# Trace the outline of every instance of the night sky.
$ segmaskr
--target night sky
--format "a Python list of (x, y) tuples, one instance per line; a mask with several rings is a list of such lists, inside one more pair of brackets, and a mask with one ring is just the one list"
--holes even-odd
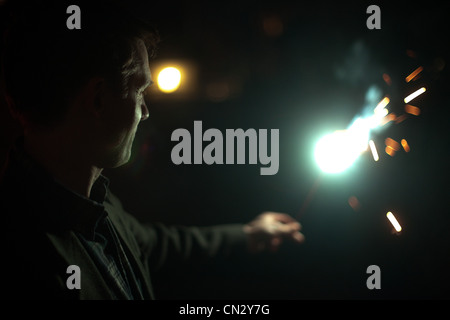
[[(141, 124), (137, 134), (130, 163), (120, 168), (103, 172), (111, 181), (111, 191), (120, 197), (125, 208), (142, 221), (186, 225), (209, 225), (227, 223), (248, 222), (263, 211), (285, 212), (300, 220), (306, 240), (302, 247), (287, 243), (278, 253), (255, 256), (240, 256), (201, 265), (189, 264), (153, 276), (157, 298), (232, 298), (259, 299), (436, 298), (449, 297), (450, 278), (448, 269), (450, 265), (449, 153), (449, 37), (450, 5), (446, 2), (396, 2), (395, 6), (377, 2), (222, 1), (149, 3), (145, 1), (130, 1), (130, 8), (152, 23), (160, 33), (161, 41), (157, 57), (150, 63), (151, 69), (169, 61), (187, 65), (192, 73), (191, 82), (183, 83), (179, 93), (159, 94), (156, 85), (147, 94), (150, 118)], [(275, 176), (261, 176), (259, 170), (262, 165), (174, 165), (171, 160), (171, 133), (178, 128), (187, 128), (192, 134), (194, 120), (203, 121), (203, 128), (234, 129), (280, 129), (279, 171)], [(410, 103), (422, 109), (419, 116), (410, 116), (401, 123), (387, 125), (373, 136), (381, 158), (376, 163), (369, 152), (364, 153), (353, 166), (342, 174), (333, 175), (321, 174), (313, 159), (314, 143), (326, 133), (347, 128), (357, 116), (364, 115), (365, 94), (373, 86), (392, 99), (387, 109), (399, 115), (404, 113), (403, 97), (424, 85), (428, 91)], [(9, 145), (20, 132), (1, 100), (2, 160)], [(400, 150), (392, 157), (383, 152), (387, 136), (397, 141), (406, 138), (412, 150), (408, 153)], [(366, 8), (371, 4), (379, 4), (381, 11), (381, 30), (368, 30)], [(378, 265), (381, 269), (381, 290), (369, 290), (366, 286), (368, 265)], [(404, 230), (396, 235), (386, 216), (388, 210), (395, 214)], [(421, 65), (425, 69), (417, 80), (406, 84), (405, 77)], [(353, 195), (361, 205), (356, 210), (347, 203)], [(383, 73), (392, 78), (389, 86), (383, 79)]]

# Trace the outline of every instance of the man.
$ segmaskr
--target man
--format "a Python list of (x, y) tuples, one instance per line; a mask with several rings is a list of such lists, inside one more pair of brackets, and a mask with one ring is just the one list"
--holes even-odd
[[(3, 59), (6, 100), (11, 112), (21, 123), (25, 132), (11, 150), (0, 184), (2, 224), (2, 240), (4, 291), (9, 298), (84, 299), (154, 299), (150, 276), (153, 270), (184, 260), (226, 255), (235, 250), (246, 247), (248, 251), (276, 250), (283, 240), (303, 241), (299, 223), (287, 215), (279, 213), (263, 213), (248, 224), (224, 225), (205, 228), (185, 227), (170, 227), (158, 224), (142, 225), (131, 215), (124, 211), (119, 200), (108, 190), (108, 179), (101, 175), (103, 168), (114, 168), (127, 163), (136, 131), (140, 122), (148, 118), (149, 114), (144, 97), (144, 91), (152, 82), (148, 59), (153, 55), (157, 41), (154, 33), (120, 8), (106, 2), (97, 4), (77, 3), (82, 10), (82, 27), (79, 31), (66, 29), (66, 9), (72, 2), (41, 2), (30, 7), (20, 6), (11, 17), (11, 25), (5, 34), (5, 53)], [(68, 266), (78, 266), (80, 284), (70, 283)]]

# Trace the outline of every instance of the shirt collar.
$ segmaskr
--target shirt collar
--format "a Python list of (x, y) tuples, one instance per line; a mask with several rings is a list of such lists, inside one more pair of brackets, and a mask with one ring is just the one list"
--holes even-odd
[(17, 180), (21, 185), (24, 198), (24, 201), (29, 200), (34, 201), (36, 206), (36, 211), (32, 220), (38, 220), (38, 225), (46, 229), (56, 231), (63, 231), (72, 230), (80, 233), (87, 239), (94, 240), (95, 230), (100, 220), (107, 216), (103, 203), (108, 193), (109, 180), (101, 174), (92, 186), (90, 199), (69, 189), (57, 181), (36, 161), (23, 149), (23, 137), (19, 137), (10, 153), (9, 163), (8, 166)]

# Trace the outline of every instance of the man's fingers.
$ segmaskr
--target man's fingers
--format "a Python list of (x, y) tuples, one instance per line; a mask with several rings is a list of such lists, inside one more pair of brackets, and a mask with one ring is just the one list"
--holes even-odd
[(292, 229), (299, 231), (297, 230), (301, 230), (302, 227), (300, 223), (296, 221), (288, 224)]
[(266, 212), (262, 214), (264, 215), (268, 215), (266, 216), (274, 219), (275, 220), (284, 223), (288, 223), (297, 222), (294, 218), (286, 214), (277, 212)]
[(298, 231), (301, 229), (301, 225), (297, 223), (296, 224), (292, 223), (290, 224), (276, 224), (272, 226), (272, 230), (271, 230), (274, 237), (279, 238), (281, 237), (286, 238), (290, 238), (299, 243), (304, 241), (304, 237), (302, 233)]
[(305, 240), (305, 238), (303, 234), (299, 232), (297, 232), (292, 234), (292, 238), (295, 242), (299, 243), (303, 243)]
[[(290, 216), (286, 214), (274, 212), (268, 212), (264, 214), (266, 214), (268, 219), (275, 219), (274, 223), (277, 225), (286, 225), (293, 230), (301, 230), (301, 224), (296, 220)], [(288, 230), (285, 227), (284, 230)], [(283, 229), (283, 228), (284, 227), (280, 228)]]
[(270, 243), (269, 247), (271, 252), (276, 252), (279, 248), (283, 242), (283, 240), (287, 240), (287, 239), (299, 244), (304, 242), (305, 238), (303, 234), (297, 231), (297, 232), (292, 233), (284, 235), (284, 237), (278, 236), (274, 236), (271, 240), (270, 238)]
[(244, 231), (249, 235), (250, 239), (249, 248), (251, 252), (271, 251), (276, 252), (284, 241), (292, 241), (296, 243), (302, 243), (305, 238), (300, 231), (302, 227), (300, 223), (292, 217), (284, 213), (272, 212), (265, 212), (259, 216), (244, 227)]
[(301, 225), (297, 222), (296, 222), (286, 224), (280, 223), (275, 223), (271, 225), (270, 225), (269, 229), (273, 235), (287, 236), (297, 232), (301, 229)]

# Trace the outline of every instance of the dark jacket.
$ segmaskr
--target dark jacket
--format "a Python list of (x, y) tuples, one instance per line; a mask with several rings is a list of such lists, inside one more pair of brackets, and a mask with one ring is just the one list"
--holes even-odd
[[(113, 299), (111, 289), (94, 261), (77, 236), (77, 231), (89, 237), (95, 225), (96, 219), (103, 214), (107, 214), (116, 230), (135, 273), (141, 280), (144, 299), (154, 299), (150, 274), (155, 270), (169, 264), (175, 264), (188, 259), (199, 259), (217, 256), (225, 256), (235, 250), (243, 250), (245, 243), (245, 237), (241, 225), (237, 224), (208, 227), (187, 227), (175, 226), (169, 227), (162, 224), (144, 225), (139, 222), (131, 215), (124, 211), (120, 202), (107, 188), (107, 183), (96, 187), (100, 190), (106, 188), (98, 201), (93, 201), (72, 192), (58, 183), (40, 166), (26, 154), (19, 143), (11, 151), (0, 182), (0, 210), (2, 237), (1, 246), (2, 288), (8, 298), (21, 299)], [(81, 271), (81, 289), (67, 289), (66, 280), (70, 275), (67, 271), (68, 265), (77, 265)]]

